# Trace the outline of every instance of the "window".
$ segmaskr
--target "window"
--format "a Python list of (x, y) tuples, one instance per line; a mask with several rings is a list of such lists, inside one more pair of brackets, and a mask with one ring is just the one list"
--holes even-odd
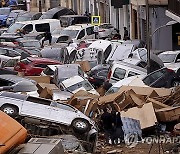
[(7, 86), (11, 86), (15, 83), (9, 81), (3, 80), (5, 79), (0, 79), (0, 87)]
[(25, 32), (31, 32), (33, 30), (33, 26), (34, 25), (30, 24), (28, 25), (27, 25), (24, 27), (23, 28)]
[(93, 27), (89, 27), (85, 30), (87, 31), (87, 35), (91, 35), (94, 34), (94, 28)]
[(120, 80), (124, 79), (126, 72), (126, 70), (120, 68), (116, 68), (114, 72), (113, 77), (119, 79)]
[(11, 57), (21, 56), (22, 55), (14, 50), (8, 50), (10, 58)]
[(180, 62), (180, 54), (178, 54), (178, 55), (175, 62), (178, 63)]
[(39, 32), (46, 32), (46, 31), (50, 32), (50, 28), (49, 23), (45, 23), (41, 24), (36, 24), (35, 27), (36, 31)]
[(85, 30), (83, 29), (79, 34), (77, 39), (80, 39), (84, 37), (85, 35)]
[(135, 76), (136, 75), (140, 75), (140, 74), (130, 71), (128, 75), (128, 77)]
[(98, 78), (99, 77), (105, 79), (107, 77), (108, 71), (109, 70), (103, 70), (97, 73)]
[(2, 48), (0, 48), (0, 55), (7, 55), (7, 50)]
[(147, 63), (142, 61), (143, 62), (140, 62), (137, 66), (144, 68), (147, 66)]
[(74, 108), (65, 104), (63, 104), (55, 102), (51, 102), (51, 105), (50, 106), (56, 107), (61, 109), (69, 111), (73, 111), (74, 113), (75, 109)]

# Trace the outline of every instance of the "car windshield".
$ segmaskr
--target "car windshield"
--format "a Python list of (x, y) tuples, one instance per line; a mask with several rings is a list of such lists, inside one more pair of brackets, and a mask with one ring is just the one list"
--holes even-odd
[(36, 41), (29, 41), (25, 42), (21, 43), (23, 42), (19, 43), (24, 47), (33, 47), (40, 48), (41, 46), (40, 42)]
[(175, 61), (176, 55), (177, 54), (160, 54), (159, 57), (163, 62), (164, 63), (171, 63)]
[(106, 92), (106, 96), (107, 95), (118, 92), (120, 88), (118, 87), (112, 87)]
[(20, 29), (25, 25), (20, 23), (19, 23), (15, 23), (13, 24), (8, 28), (7, 32), (10, 33), (14, 33), (19, 29)]
[(16, 21), (22, 22), (23, 21), (28, 21), (32, 18), (28, 16), (20, 16), (18, 17), (17, 17)]
[(56, 29), (52, 32), (52, 36), (54, 34), (60, 34), (62, 30), (63, 29)]
[(85, 88), (85, 90), (89, 91), (93, 88), (92, 87), (88, 81), (84, 80), (85, 81), (82, 81), (73, 85), (69, 87), (67, 87), (68, 90), (72, 92), (76, 90), (77, 89), (81, 88), (81, 87)]
[(77, 35), (79, 31), (77, 30), (62, 30), (60, 34), (63, 35), (67, 35), (71, 37), (72, 38), (76, 38)]
[(43, 73), (47, 75), (54, 75), (54, 71), (50, 68), (48, 67), (44, 69)]
[(0, 15), (9, 15), (10, 11), (10, 8), (0, 8)]
[(18, 15), (18, 13), (16, 12), (12, 12), (9, 14), (9, 18), (16, 18)]

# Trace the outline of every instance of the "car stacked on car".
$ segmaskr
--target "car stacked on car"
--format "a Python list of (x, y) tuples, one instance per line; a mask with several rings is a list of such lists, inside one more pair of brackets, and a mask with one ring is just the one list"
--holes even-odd
[[(100, 116), (94, 114), (94, 110), (91, 111), (90, 101), (95, 98), (94, 102), (96, 110), (98, 105), (97, 101), (101, 95), (101, 90), (107, 91), (105, 95), (117, 92), (124, 85), (144, 87), (169, 88), (179, 86), (180, 80), (180, 51), (165, 51), (159, 54), (151, 52), (148, 60), (148, 53), (145, 42), (137, 39), (131, 40), (113, 40), (115, 35), (120, 35), (118, 30), (109, 23), (101, 23), (99, 26), (99, 31), (95, 39), (94, 25), (90, 23), (90, 17), (88, 14), (84, 15), (77, 15), (73, 10), (59, 6), (44, 12), (28, 12), (20, 10), (11, 10), (11, 8), (0, 8), (0, 25), (6, 27), (0, 37), (0, 110), (4, 112), (16, 120), (29, 130), (30, 134), (44, 136), (64, 135), (65, 134), (77, 136), (76, 140), (83, 140), (83, 148), (77, 143), (76, 147), (93, 153), (96, 145), (98, 130), (96, 123), (91, 119)], [(29, 145), (41, 143), (32, 138), (22, 150), (27, 150)], [(43, 143), (52, 140), (50, 136), (45, 140), (41, 140)], [(146, 71), (150, 61), (151, 67), (151, 72)], [(59, 139), (57, 144), (59, 145)]]

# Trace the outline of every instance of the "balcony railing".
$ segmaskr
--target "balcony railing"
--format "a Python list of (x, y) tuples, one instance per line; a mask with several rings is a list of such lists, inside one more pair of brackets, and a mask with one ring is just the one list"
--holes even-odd
[(180, 0), (168, 0), (168, 10), (177, 15), (180, 16)]

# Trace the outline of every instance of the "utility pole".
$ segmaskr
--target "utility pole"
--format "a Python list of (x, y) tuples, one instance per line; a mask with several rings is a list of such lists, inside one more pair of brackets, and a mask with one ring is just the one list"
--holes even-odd
[(149, 19), (149, 4), (148, 0), (146, 0), (146, 24), (147, 22), (146, 27), (146, 37), (147, 51), (147, 73), (149, 74), (151, 72), (151, 68), (150, 55), (150, 40), (151, 42), (150, 37), (150, 33), (149, 26), (150, 28), (149, 24), (150, 26)]

